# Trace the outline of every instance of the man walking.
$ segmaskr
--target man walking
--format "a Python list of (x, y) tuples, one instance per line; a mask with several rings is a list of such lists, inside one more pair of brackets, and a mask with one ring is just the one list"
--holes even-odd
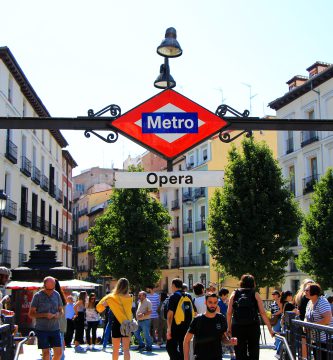
[(222, 313), (217, 313), (218, 303), (218, 296), (214, 293), (209, 293), (205, 296), (206, 302), (206, 311), (194, 318), (184, 339), (184, 360), (189, 360), (190, 344), (191, 339), (194, 337), (194, 354), (196, 360), (218, 360), (222, 359), (222, 346), (221, 342), (224, 337), (224, 334), (227, 330), (227, 322), (225, 317)]
[(38, 341), (38, 348), (42, 350), (43, 360), (50, 360), (50, 348), (53, 348), (53, 360), (60, 360), (62, 355), (62, 345), (60, 332), (59, 319), (62, 314), (63, 314), (62, 303), (59, 293), (55, 289), (55, 279), (52, 277), (46, 277), (44, 280), (44, 288), (35, 294), (32, 300), (29, 312), (29, 316), (36, 319), (36, 324), (35, 328)]
[(74, 319), (75, 314), (73, 301), (73, 297), (70, 295), (68, 296), (67, 297), (67, 303), (65, 309), (65, 316), (67, 323), (67, 327), (66, 332), (64, 338), (66, 347), (71, 348), (71, 345), (75, 328)]
[[(136, 338), (140, 345), (135, 350), (141, 350), (152, 351), (152, 339), (150, 335), (150, 318), (152, 311), (152, 307), (151, 302), (147, 299), (146, 292), (142, 291), (138, 294), (139, 300), (138, 308), (136, 312), (136, 316), (138, 323), (138, 329), (134, 334)], [(146, 344), (146, 347), (141, 336), (141, 331), (143, 332)]]
[[(192, 320), (194, 315), (194, 309), (193, 302), (191, 296), (187, 293), (182, 292), (183, 283), (181, 279), (177, 278), (172, 280), (171, 289), (172, 287), (173, 295), (170, 296), (168, 305), (167, 322), (167, 346), (166, 346), (170, 359), (171, 360), (183, 360), (183, 343), (185, 335)], [(182, 308), (184, 312), (181, 316), (181, 320), (178, 319), (178, 316), (180, 312), (178, 308), (178, 303), (179, 305), (182, 300)], [(176, 319), (176, 314), (177, 315), (177, 322)]]
[[(160, 298), (158, 294), (154, 292), (154, 286), (151, 285), (146, 288), (147, 292), (147, 299), (151, 302), (152, 306), (152, 312), (150, 316), (151, 322), (151, 335), (153, 339), (153, 342), (156, 342), (156, 339), (159, 346), (162, 342), (162, 338), (160, 333), (159, 332), (159, 321), (160, 321), (158, 312), (158, 308), (160, 304)], [(157, 334), (157, 340), (156, 338), (156, 333)]]

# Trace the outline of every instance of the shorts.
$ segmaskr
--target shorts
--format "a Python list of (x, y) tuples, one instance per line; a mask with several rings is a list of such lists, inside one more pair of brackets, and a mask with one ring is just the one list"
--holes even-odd
[(115, 316), (114, 319), (114, 320), (112, 324), (112, 338), (120, 338), (125, 337), (127, 336), (123, 336), (120, 331), (120, 326), (121, 326), (119, 322)]
[(60, 332), (60, 330), (50, 331), (37, 330), (35, 331), (38, 341), (38, 349), (45, 349), (58, 347), (62, 347), (62, 342)]

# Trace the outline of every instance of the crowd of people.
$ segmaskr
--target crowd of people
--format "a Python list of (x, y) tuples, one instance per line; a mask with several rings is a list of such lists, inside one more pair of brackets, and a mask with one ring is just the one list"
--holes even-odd
[[(46, 277), (43, 282), (43, 288), (34, 294), (28, 314), (34, 321), (34, 329), (44, 360), (49, 360), (52, 348), (54, 360), (63, 360), (65, 356), (65, 348), (74, 347), (75, 352), (100, 351), (112, 346), (112, 359), (117, 360), (121, 351), (125, 360), (130, 360), (130, 345), (135, 343), (133, 350), (150, 353), (153, 348), (165, 346), (171, 360), (211, 360), (222, 359), (224, 353), (230, 353), (229, 358), (240, 360), (259, 360), (260, 316), (273, 338), (275, 333), (283, 333), (285, 328), (285, 317), (287, 312), (292, 311), (296, 313), (300, 320), (322, 325), (333, 326), (332, 313), (332, 297), (327, 299), (323, 296), (320, 286), (310, 279), (306, 279), (295, 296), (289, 291), (280, 292), (276, 289), (272, 293), (273, 301), (270, 306), (271, 316), (268, 316), (256, 287), (255, 279), (252, 275), (246, 274), (241, 277), (239, 287), (230, 294), (228, 289), (223, 288), (218, 291), (215, 284), (211, 284), (206, 290), (202, 283), (195, 283), (193, 287), (194, 297), (189, 293), (187, 285), (178, 278), (173, 279), (171, 284), (172, 294), (156, 293), (154, 285), (149, 285), (143, 290), (139, 291), (136, 300), (130, 292), (130, 284), (126, 278), (119, 279), (114, 289), (99, 300), (93, 291), (88, 295), (86, 291), (66, 296), (57, 279)], [(327, 340), (324, 334), (319, 339), (321, 349), (325, 349)], [(282, 342), (275, 338), (275, 346), (278, 355)], [(103, 338), (98, 338), (97, 327), (103, 327)], [(326, 359), (326, 354), (324, 350), (319, 359)], [(7, 274), (2, 275), (0, 270), (0, 277), (10, 278)], [(319, 358), (317, 352), (314, 359)]]

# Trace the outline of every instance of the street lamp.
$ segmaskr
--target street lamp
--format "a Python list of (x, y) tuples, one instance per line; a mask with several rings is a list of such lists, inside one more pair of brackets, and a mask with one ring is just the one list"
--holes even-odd
[(0, 189), (0, 255), (2, 252), (2, 235), (1, 231), (2, 227), (2, 218), (4, 211), (6, 207), (7, 201), (7, 196), (2, 189), (1, 191)]
[(164, 64), (161, 65), (160, 69), (160, 73), (154, 83), (155, 88), (164, 89), (172, 88), (176, 86), (176, 82), (173, 78), (170, 73), (169, 62), (169, 58), (178, 57), (182, 55), (182, 50), (177, 40), (176, 29), (172, 27), (166, 29), (165, 38), (162, 42), (157, 48), (157, 53), (164, 57)]

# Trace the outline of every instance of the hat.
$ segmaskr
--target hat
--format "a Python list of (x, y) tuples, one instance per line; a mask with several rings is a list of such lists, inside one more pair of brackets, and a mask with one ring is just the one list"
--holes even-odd
[(278, 290), (274, 290), (272, 293), (272, 295), (280, 295), (280, 292)]

